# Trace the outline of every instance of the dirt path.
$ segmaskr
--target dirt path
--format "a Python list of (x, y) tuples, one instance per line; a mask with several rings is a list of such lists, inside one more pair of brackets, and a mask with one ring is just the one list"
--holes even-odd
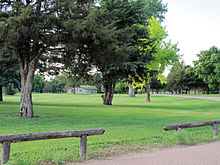
[(113, 158), (108, 158), (92, 161), (82, 163), (68, 164), (71, 165), (220, 165), (220, 141), (215, 141), (217, 142), (196, 145), (194, 146), (178, 147), (165, 149), (157, 151), (140, 153), (132, 153), (124, 156)]
[(220, 101), (220, 97), (207, 97), (193, 96), (188, 96), (176, 95), (162, 94), (154, 94), (152, 95), (159, 96), (164, 96), (177, 97), (193, 98), (202, 99), (211, 100)]

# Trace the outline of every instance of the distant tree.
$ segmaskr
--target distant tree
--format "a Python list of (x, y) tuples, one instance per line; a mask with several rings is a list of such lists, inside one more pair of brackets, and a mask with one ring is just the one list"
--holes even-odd
[(209, 49), (210, 50), (201, 51), (200, 54), (197, 55), (199, 58), (195, 63), (197, 74), (200, 77), (198, 78), (202, 78), (204, 82), (208, 84), (209, 88), (218, 88), (219, 90), (219, 95), (220, 93), (220, 50), (216, 47), (214, 46)]
[(127, 93), (129, 86), (127, 82), (123, 81), (119, 81), (116, 83), (115, 92), (120, 93)]
[(205, 91), (208, 91), (209, 89), (208, 84), (203, 81), (203, 79), (199, 78), (197, 74), (196, 73), (196, 67), (188, 66), (186, 66), (185, 69), (184, 75), (184, 79), (186, 94), (188, 90), (195, 90), (196, 92), (196, 89), (201, 89)]
[(153, 76), (150, 81), (150, 87), (152, 91), (153, 94), (154, 90), (158, 93), (156, 94), (158, 94), (160, 90), (164, 88), (164, 86), (158, 78), (157, 76)]
[(3, 86), (8, 87), (8, 90), (15, 91), (10, 93), (12, 94), (13, 93), (16, 91), (12, 88), (16, 88), (20, 89), (20, 76), (18, 70), (18, 66), (16, 65), (15, 64), (16, 59), (12, 58), (11, 59), (7, 59), (1, 58), (0, 61), (0, 101), (3, 101), (3, 97), (2, 88)]
[(34, 77), (33, 90), (34, 92), (38, 92), (42, 93), (46, 83), (43, 76), (39, 74), (38, 74)]
[(47, 92), (56, 93), (60, 93), (65, 91), (65, 87), (67, 83), (67, 81), (65, 77), (66, 76), (60, 75), (57, 76), (52, 80), (48, 82), (46, 82), (46, 84), (44, 88), (44, 91)]

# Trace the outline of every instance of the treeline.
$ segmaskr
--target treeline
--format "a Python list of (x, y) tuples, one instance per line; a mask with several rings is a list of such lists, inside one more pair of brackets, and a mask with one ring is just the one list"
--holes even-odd
[(167, 81), (167, 85), (168, 89), (174, 93), (176, 93), (183, 94), (181, 93), (201, 94), (220, 93), (220, 49), (214, 46), (210, 48), (210, 49), (202, 51), (196, 56), (198, 56), (198, 60), (194, 61), (194, 66), (187, 66), (183, 64), (185, 63), (180, 63), (179, 65), (172, 68), (168, 76)]

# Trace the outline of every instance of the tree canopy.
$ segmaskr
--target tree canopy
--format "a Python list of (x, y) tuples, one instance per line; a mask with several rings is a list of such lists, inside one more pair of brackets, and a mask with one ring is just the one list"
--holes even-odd
[(203, 79), (204, 82), (208, 84), (209, 88), (219, 88), (219, 95), (220, 93), (220, 50), (216, 47), (214, 46), (209, 49), (210, 50), (201, 51), (200, 54), (197, 55), (199, 58), (195, 63), (197, 74), (199, 77), (199, 78)]

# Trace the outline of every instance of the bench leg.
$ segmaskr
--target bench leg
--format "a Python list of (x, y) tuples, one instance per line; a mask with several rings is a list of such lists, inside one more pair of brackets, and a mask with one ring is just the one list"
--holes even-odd
[(7, 163), (9, 161), (10, 157), (10, 148), (11, 142), (9, 141), (5, 141), (7, 142), (3, 142), (2, 144), (1, 159), (1, 164), (3, 165)]
[(214, 124), (212, 125), (213, 129), (213, 138), (216, 139), (218, 135), (218, 125), (216, 124)]
[(182, 128), (177, 128), (176, 131), (177, 133), (182, 131)]
[(86, 156), (87, 144), (87, 135), (82, 135), (80, 138), (80, 157), (84, 158), (85, 160)]

